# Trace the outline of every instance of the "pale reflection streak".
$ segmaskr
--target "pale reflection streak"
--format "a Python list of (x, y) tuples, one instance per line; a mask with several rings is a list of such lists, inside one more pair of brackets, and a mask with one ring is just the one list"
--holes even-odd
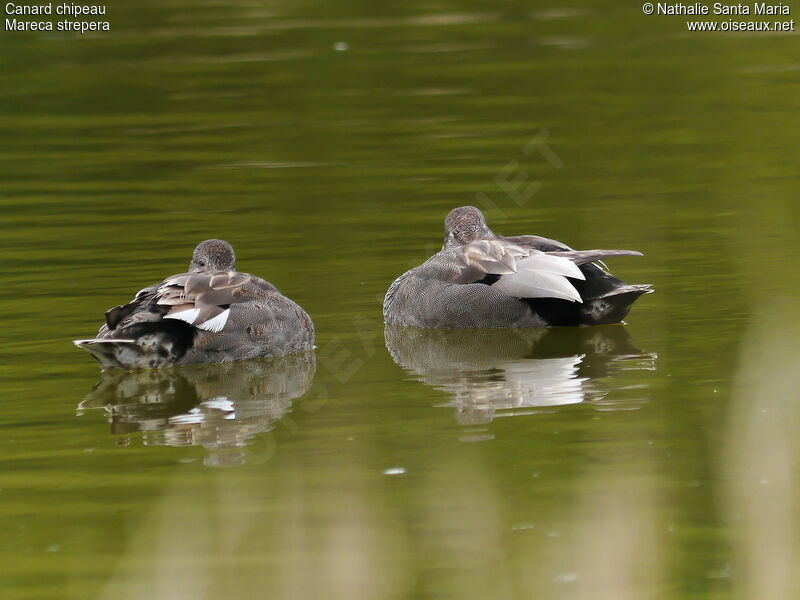
[[(357, 600), (421, 597), (488, 598), (512, 598), (515, 587), (512, 557), (504, 541), (509, 534), (503, 499), (495, 490), (492, 471), (468, 445), (466, 453), (438, 457), (411, 487), (404, 486), (402, 477), (369, 476), (369, 447), (354, 448), (351, 456), (290, 457), (272, 460), (270, 472), (235, 470), (217, 471), (198, 479), (191, 465), (184, 466), (150, 512), (132, 529), (122, 557), (98, 598), (102, 600), (207, 600), (219, 598), (263, 598)], [(392, 499), (396, 493), (408, 494), (401, 509)], [(419, 557), (437, 557), (431, 563)]]
[[(795, 271), (800, 252), (794, 194), (782, 195), (764, 187), (764, 180), (752, 180), (750, 191), (736, 187), (736, 194), (729, 194), (742, 205), (733, 207), (727, 226), (739, 234), (731, 237), (731, 253), (740, 271), (737, 281), (744, 282), (742, 302), (751, 312), (748, 325), (741, 335), (738, 363), (730, 400), (723, 447), (720, 452), (724, 508), (732, 535), (733, 562), (729, 570), (735, 598), (750, 600), (793, 600), (800, 597), (800, 518), (800, 438), (797, 433), (800, 411), (798, 392), (800, 388), (800, 330)], [(766, 157), (740, 148), (750, 166), (758, 169), (771, 168), (775, 163)], [(756, 141), (765, 138), (764, 131), (746, 130)], [(753, 198), (768, 198), (770, 202), (760, 201), (757, 210), (752, 210)], [(770, 232), (756, 236), (753, 232)]]
[(726, 476), (727, 511), (734, 534), (735, 563), (732, 570), (732, 578), (738, 598), (755, 599), (786, 600), (800, 597), (800, 571), (796, 568), (800, 557), (800, 528), (797, 515), (800, 508), (800, 479), (797, 474), (800, 457), (800, 439), (796, 431), (800, 416), (798, 397), (800, 382), (797, 360), (800, 355), (800, 328), (797, 324), (797, 304), (790, 298), (776, 298), (753, 316), (741, 344), (740, 367), (734, 383), (726, 447), (723, 459)]
[(405, 597), (413, 575), (407, 569), (406, 522), (381, 507), (381, 487), (387, 479), (376, 473), (374, 478), (364, 477), (366, 447), (353, 460), (343, 460), (341, 456), (287, 457), (271, 461), (269, 470), (216, 470), (198, 478), (192, 465), (183, 466), (150, 512), (132, 529), (122, 558), (99, 596), (99, 600), (197, 600), (225, 598), (319, 598), (349, 600)]
[[(184, 466), (145, 519), (130, 530), (125, 553), (98, 599), (103, 600), (206, 600), (223, 597), (315, 598), (350, 599), (429, 597), (476, 598), (545, 598), (600, 600), (647, 600), (660, 586), (661, 570), (655, 496), (647, 475), (655, 471), (653, 462), (638, 460), (639, 470), (608, 462), (607, 466), (593, 467), (575, 480), (577, 499), (535, 515), (537, 528), (516, 532), (508, 525), (513, 507), (498, 488), (493, 469), (475, 445), (463, 446), (465, 452), (437, 455), (413, 483), (404, 487), (402, 477), (369, 476), (369, 445), (354, 448), (349, 458), (341, 455), (275, 459), (269, 472), (233, 470), (211, 472), (211, 476), (198, 478), (191, 466)], [(405, 493), (401, 508), (392, 498), (398, 493)]]
[(661, 549), (670, 541), (663, 539), (665, 529), (659, 518), (663, 499), (659, 499), (654, 490), (657, 467), (651, 455), (641, 455), (621, 462), (619, 456), (595, 457), (599, 463), (577, 482), (578, 500), (563, 517), (567, 530), (558, 533), (554, 550), (545, 570), (551, 576), (549, 597), (564, 600), (643, 600), (664, 597), (665, 565)]

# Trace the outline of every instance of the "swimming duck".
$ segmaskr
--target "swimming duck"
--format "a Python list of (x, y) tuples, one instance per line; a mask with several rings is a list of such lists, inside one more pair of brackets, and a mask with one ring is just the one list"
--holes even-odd
[(315, 335), (313, 323), (300, 306), (280, 293), (276, 287), (261, 278), (234, 270), (236, 258), (232, 245), (222, 240), (212, 239), (201, 242), (195, 249), (187, 273), (177, 274), (139, 291), (131, 302), (106, 311), (105, 322), (94, 339), (74, 340), (75, 345), (89, 352), (104, 368), (136, 369), (223, 362), (260, 357), (279, 356), (313, 349)]
[(596, 250), (576, 251), (561, 242), (533, 235), (503, 237), (492, 232), (480, 210), (470, 205), (452, 210), (445, 220), (445, 240), (441, 251), (419, 266), (405, 273), (393, 282), (384, 299), (383, 311), (386, 324), (432, 328), (500, 328), (539, 327), (553, 325), (593, 325), (620, 322), (628, 313), (634, 301), (641, 295), (652, 291), (651, 285), (629, 285), (610, 274), (601, 261), (614, 256), (641, 256), (640, 252), (628, 250)]

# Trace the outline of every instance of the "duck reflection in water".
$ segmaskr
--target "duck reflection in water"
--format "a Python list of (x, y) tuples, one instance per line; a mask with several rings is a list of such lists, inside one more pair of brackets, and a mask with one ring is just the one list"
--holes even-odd
[[(456, 407), (456, 420), (462, 424), (484, 424), (499, 416), (511, 416), (540, 411), (553, 407), (591, 401), (603, 406), (609, 390), (598, 380), (612, 376), (620, 369), (655, 369), (656, 355), (644, 353), (637, 349), (623, 325), (607, 325), (581, 328), (444, 330), (389, 326), (385, 330), (386, 345), (395, 362), (412, 373), (422, 382), (452, 395), (452, 400), (444, 405)], [(617, 408), (632, 408), (640, 398), (631, 400), (626, 393), (626, 401)]]
[(108, 413), (112, 433), (127, 436), (120, 439), (121, 445), (130, 444), (129, 433), (142, 432), (143, 445), (202, 446), (211, 452), (203, 462), (209, 466), (224, 466), (244, 463), (248, 456), (269, 451), (262, 449), (248, 452), (247, 447), (256, 435), (269, 430), (290, 410), (292, 400), (305, 394), (311, 385), (316, 366), (314, 352), (307, 352), (283, 357), (157, 370), (135, 371), (104, 371), (94, 388), (78, 406), (79, 415), (87, 409), (103, 408)]

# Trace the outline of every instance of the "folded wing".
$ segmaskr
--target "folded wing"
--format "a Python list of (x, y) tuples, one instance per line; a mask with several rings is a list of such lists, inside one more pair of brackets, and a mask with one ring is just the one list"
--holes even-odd
[(526, 249), (503, 239), (475, 241), (456, 250), (457, 263), (461, 266), (456, 283), (470, 283), (486, 281), (496, 289), (516, 298), (556, 298), (581, 303), (582, 298), (569, 279), (584, 280), (584, 275), (570, 257), (548, 254), (532, 249)]
[(165, 280), (158, 289), (156, 304), (169, 307), (168, 311), (163, 318), (180, 320), (200, 329), (212, 332), (217, 332), (223, 329), (230, 314), (230, 305), (245, 300), (244, 286), (250, 282), (251, 276), (237, 272), (217, 272), (215, 273), (187, 273), (173, 276)]

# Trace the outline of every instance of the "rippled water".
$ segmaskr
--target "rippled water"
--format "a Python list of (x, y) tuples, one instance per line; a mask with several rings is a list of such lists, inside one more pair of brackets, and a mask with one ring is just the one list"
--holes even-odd
[[(3, 268), (0, 429), (0, 595), (4, 598), (593, 598), (792, 598), (798, 595), (797, 405), (799, 210), (794, 152), (798, 136), (796, 40), (787, 35), (687, 35), (680, 19), (643, 17), (639, 7), (581, 2), (563, 7), (516, 2), (344, 3), (145, 2), (109, 6), (110, 34), (91, 36), (2, 35), (0, 234)], [(639, 299), (624, 326), (472, 335), (384, 330), (379, 305), (389, 282), (440, 247), (445, 214), (463, 203), (482, 207), (496, 232), (538, 233), (580, 248), (624, 247), (643, 251), (646, 257), (610, 260), (613, 273), (632, 283), (653, 283), (657, 293)], [(93, 334), (104, 312), (145, 285), (184, 269), (195, 243), (218, 236), (235, 244), (241, 269), (265, 277), (308, 310), (318, 327), (318, 348), (314, 356), (161, 372), (106, 375), (69, 341)]]

